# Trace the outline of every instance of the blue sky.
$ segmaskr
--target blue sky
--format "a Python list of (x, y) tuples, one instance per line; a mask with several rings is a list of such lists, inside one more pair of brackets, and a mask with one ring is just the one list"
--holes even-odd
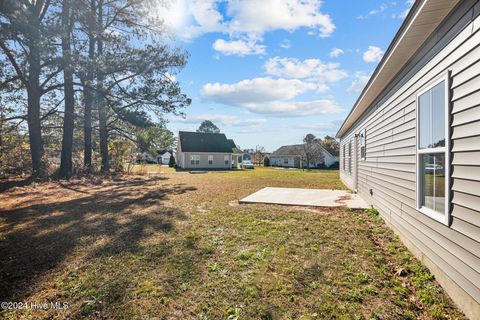
[(186, 118), (170, 117), (169, 127), (172, 131), (187, 130), (194, 131), (203, 119), (210, 119), (230, 138), (243, 148), (253, 148), (260, 144), (272, 152), (281, 145), (300, 143), (304, 134), (311, 133), (317, 136), (334, 135), (345, 118), (402, 22), (413, 1), (409, 0), (387, 1), (313, 0), (173, 0), (172, 5), (160, 11), (175, 38), (176, 45), (189, 51), (191, 55), (185, 69), (175, 76), (185, 93), (192, 98), (192, 105), (185, 110)]

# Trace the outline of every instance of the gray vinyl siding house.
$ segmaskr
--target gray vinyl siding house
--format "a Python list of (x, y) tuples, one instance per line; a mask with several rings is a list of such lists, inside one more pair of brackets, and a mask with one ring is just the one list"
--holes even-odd
[(235, 143), (232, 139), (227, 139), (225, 135), (220, 133), (204, 133), (180, 131), (177, 146), (177, 167), (182, 169), (197, 170), (220, 170), (237, 168), (241, 161), (242, 151), (237, 148)]
[(438, 281), (469, 318), (480, 320), (480, 1), (424, 0), (416, 1), (406, 19), (350, 113), (337, 134), (340, 141), (340, 176), (344, 183), (377, 209), (383, 217), (415, 255), (429, 267)]

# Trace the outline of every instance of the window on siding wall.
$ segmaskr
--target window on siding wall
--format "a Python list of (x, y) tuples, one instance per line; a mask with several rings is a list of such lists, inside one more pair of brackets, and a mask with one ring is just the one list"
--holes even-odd
[(352, 170), (352, 141), (350, 141), (348, 145), (348, 173), (351, 174)]
[(208, 155), (208, 163), (209, 165), (213, 165), (213, 155)]
[(449, 133), (448, 120), (449, 116), (448, 111), (448, 101), (447, 80), (443, 79), (420, 93), (417, 97), (417, 208), (421, 211), (432, 218), (448, 224), (448, 185), (448, 171), (449, 157), (448, 153), (449, 143), (448, 139)]
[(225, 157), (224, 155), (224, 161), (225, 165), (229, 165), (230, 163), (230, 156), (226, 155)]
[(284, 158), (284, 164), (288, 164), (289, 163), (289, 159), (288, 158)]
[(343, 148), (343, 171), (346, 171), (346, 146), (344, 143)]
[(366, 130), (363, 130), (360, 134), (360, 152), (361, 160), (365, 160), (366, 158)]
[(200, 161), (200, 156), (198, 155), (191, 155), (190, 159), (191, 163), (191, 165), (199, 165)]

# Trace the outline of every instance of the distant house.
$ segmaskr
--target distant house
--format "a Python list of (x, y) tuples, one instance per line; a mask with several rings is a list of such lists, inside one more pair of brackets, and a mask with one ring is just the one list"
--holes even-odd
[(234, 152), (234, 157), (232, 157), (232, 165), (233, 167), (237, 167), (242, 163), (243, 155), (243, 151), (238, 148), (238, 147), (232, 139), (228, 139), (228, 143), (229, 142), (233, 152)]
[(251, 161), (252, 159), (252, 155), (250, 153), (246, 152), (244, 152), (242, 156), (242, 160), (245, 161)]
[(243, 157), (243, 161), (250, 161), (255, 165), (259, 166), (264, 165), (264, 159), (270, 155), (270, 153), (268, 153), (263, 150), (256, 150), (250, 149), (252, 150), (244, 150)]
[(338, 162), (338, 157), (335, 157), (319, 144), (315, 143), (312, 147), (312, 152), (316, 154), (315, 159), (308, 164), (306, 162), (306, 149), (304, 144), (290, 145), (280, 147), (269, 156), (270, 164), (271, 166), (275, 166), (297, 168), (305, 168), (328, 167), (332, 166), (336, 162)]
[(154, 164), (158, 162), (157, 161), (156, 158), (151, 155), (151, 154), (147, 152), (144, 152), (137, 154), (136, 159), (137, 162), (144, 163)]
[(417, 0), (355, 104), (336, 135), (340, 142), (341, 165), (340, 176), (345, 185), (355, 191), (368, 203), (374, 206), (410, 249), (432, 272), (438, 281), (470, 319), (480, 319), (480, 61), (480, 0), (437, 0), (433, 1)]
[(228, 169), (237, 168), (241, 160), (243, 152), (239, 150), (234, 141), (226, 138), (225, 134), (217, 133), (204, 133), (180, 131), (177, 146), (177, 167), (185, 169), (200, 169), (204, 170), (213, 169)]
[(173, 154), (173, 151), (164, 149), (165, 150), (159, 150), (157, 153), (157, 161), (159, 164), (168, 165), (170, 160), (170, 158)]

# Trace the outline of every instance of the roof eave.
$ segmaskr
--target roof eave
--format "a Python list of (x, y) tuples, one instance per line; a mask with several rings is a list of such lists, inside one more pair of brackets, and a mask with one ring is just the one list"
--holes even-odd
[[(398, 73), (403, 69), (421, 46), (436, 29), (458, 3), (461, 0), (417, 0), (412, 7), (399, 30), (392, 41), (387, 50), (356, 102), (338, 131), (335, 138), (341, 138), (372, 104), (377, 96), (382, 93), (395, 78)], [(439, 11), (435, 16), (431, 14), (432, 11)], [(415, 29), (420, 29), (424, 31), (423, 33)]]

